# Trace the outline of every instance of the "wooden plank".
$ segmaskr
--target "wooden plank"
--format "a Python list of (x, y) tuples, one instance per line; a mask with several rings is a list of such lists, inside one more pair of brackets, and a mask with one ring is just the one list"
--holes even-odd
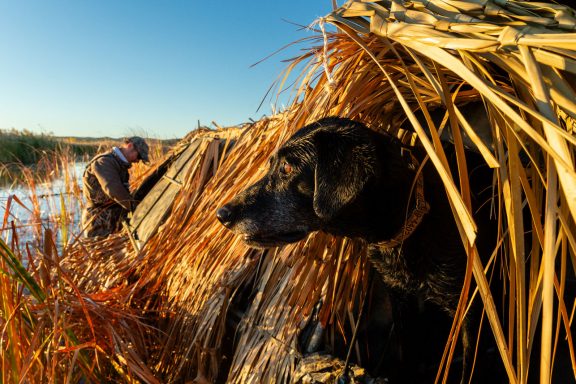
[(143, 199), (135, 210), (129, 224), (131, 232), (138, 241), (141, 248), (156, 231), (169, 215), (175, 198), (182, 187), (185, 176), (194, 162), (193, 160), (197, 153), (201, 143), (204, 140), (218, 140), (213, 138), (206, 137), (193, 140), (186, 149), (181, 152), (176, 159), (163, 176)]

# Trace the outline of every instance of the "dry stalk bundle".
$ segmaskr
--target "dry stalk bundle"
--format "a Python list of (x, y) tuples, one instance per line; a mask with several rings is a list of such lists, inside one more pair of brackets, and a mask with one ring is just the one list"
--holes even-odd
[[(208, 177), (209, 164), (217, 163), (219, 154), (218, 143), (207, 135), (193, 161), (190, 171), (186, 176), (185, 188), (176, 203), (172, 217), (156, 235), (155, 241), (150, 241), (145, 248), (140, 251), (134, 248), (125, 231), (102, 239), (80, 239), (64, 251), (62, 265), (69, 272), (79, 290), (89, 295), (90, 302), (94, 303), (96, 298), (113, 297), (120, 302), (126, 312), (138, 314), (141, 325), (136, 327), (130, 322), (133, 332), (110, 332), (108, 329), (121, 331), (125, 323), (111, 322), (113, 316), (105, 316), (105, 311), (93, 321), (104, 328), (109, 332), (98, 332), (98, 336), (107, 335), (112, 349), (105, 351), (110, 356), (115, 370), (127, 379), (136, 377), (147, 382), (157, 382), (158, 372), (152, 373), (159, 349), (171, 344), (164, 340), (164, 329), (151, 328), (174, 312), (169, 312), (169, 303), (158, 304), (169, 279), (156, 280), (156, 272), (170, 266), (164, 255), (174, 252), (177, 256), (182, 243), (173, 241), (179, 238), (174, 232), (165, 231), (166, 226), (179, 231), (179, 226), (187, 224), (187, 213), (199, 198)], [(186, 143), (184, 142), (170, 153), (167, 158), (177, 154)], [(197, 132), (184, 141), (191, 140), (204, 133)], [(179, 360), (170, 355), (170, 359), (180, 364), (185, 359)], [(112, 306), (116, 302), (107, 300), (103, 304)], [(151, 175), (159, 165), (147, 171)], [(140, 181), (145, 180), (145, 174)]]
[[(576, 266), (576, 248), (573, 241), (576, 213), (576, 174), (574, 170), (575, 138), (572, 133), (575, 105), (576, 40), (574, 11), (565, 5), (516, 1), (449, 1), (350, 1), (319, 21), (321, 35), (317, 47), (296, 60), (287, 70), (287, 75), (298, 63), (307, 63), (295, 96), (293, 110), (296, 125), (328, 115), (339, 115), (363, 121), (375, 129), (383, 129), (424, 147), (443, 180), (460, 228), (463, 243), (469, 245), (470, 272), (463, 294), (465, 299), (470, 288), (478, 290), (511, 382), (526, 382), (529, 372), (528, 356), (539, 356), (541, 382), (550, 382), (555, 352), (561, 343), (567, 343), (576, 376), (571, 317), (574, 293), (567, 287)], [(440, 141), (443, 129), (450, 129), (457, 152), (464, 151), (463, 137), (465, 133), (495, 172), (494, 206), (500, 222), (501, 246), (493, 251), (497, 264), (482, 265), (475, 250), (476, 228), (469, 209), (469, 190), (465, 164), (459, 158), (459, 174), (453, 175), (448, 169)], [(496, 311), (488, 286), (489, 277), (501, 268), (508, 293), (507, 325)], [(475, 100), (484, 102), (489, 117), (490, 129), (487, 136), (462, 111), (466, 103)], [(447, 111), (441, 125), (435, 126), (428, 114), (439, 106)], [(326, 33), (325, 23), (335, 25), (338, 33)], [(525, 243), (525, 231), (534, 233), (532, 243)], [(532, 347), (537, 336), (543, 345), (538, 351)], [(418, 110), (425, 116), (425, 123), (414, 115)], [(463, 299), (460, 308), (465, 309), (468, 300)], [(462, 320), (463, 310), (456, 320)]]
[[(364, 253), (363, 245), (321, 234), (314, 234), (301, 244), (285, 247), (272, 256), (263, 267), (263, 272), (254, 300), (249, 311), (239, 327), (240, 338), (230, 372), (229, 381), (237, 383), (254, 382), (290, 382), (299, 360), (303, 357), (298, 342), (299, 333), (305, 328), (316, 306), (322, 301), (322, 305), (317, 316), (323, 324), (334, 323), (336, 328), (343, 329), (350, 316), (354, 317), (357, 310), (354, 306), (360, 296), (364, 295), (366, 291), (367, 275), (366, 260), (356, 258)], [(356, 292), (353, 287), (359, 288), (363, 292)]]
[[(138, 252), (124, 234), (93, 242), (80, 242), (63, 256), (64, 265), (81, 272), (73, 281), (83, 290), (95, 294), (104, 286), (117, 293), (116, 301), (142, 315), (143, 322), (153, 322), (155, 331), (112, 334), (118, 356), (128, 357), (116, 369), (131, 369), (141, 380), (174, 382), (227, 380), (231, 382), (289, 382), (301, 357), (297, 339), (313, 315), (333, 334), (341, 334), (348, 343), (349, 331), (358, 320), (359, 305), (368, 293), (368, 268), (363, 243), (316, 233), (303, 242), (275, 250), (255, 250), (247, 247), (216, 221), (215, 210), (262, 176), (269, 156), (298, 128), (321, 117), (336, 115), (361, 120), (373, 129), (391, 132), (410, 144), (423, 146), (444, 182), (463, 241), (469, 249), (469, 271), (451, 337), (455, 335), (471, 296), (482, 301), (510, 381), (525, 383), (535, 366), (527, 364), (531, 355), (539, 358), (541, 382), (550, 382), (555, 352), (563, 343), (570, 351), (572, 364), (576, 372), (573, 341), (571, 337), (574, 302), (569, 283), (576, 267), (576, 192), (574, 120), (576, 116), (574, 77), (576, 70), (576, 44), (574, 11), (562, 5), (514, 1), (414, 1), (350, 1), (319, 21), (319, 35), (311, 40), (318, 43), (287, 67), (286, 76), (300, 63), (306, 64), (294, 92), (294, 102), (285, 113), (261, 120), (233, 134), (234, 146), (220, 144), (206, 137), (175, 201), (170, 217)], [(494, 211), (499, 223), (499, 245), (489, 263), (481, 264), (475, 245), (477, 230), (470, 211), (468, 180), (464, 160), (460, 157), (458, 174), (450, 172), (442, 146), (443, 131), (451, 131), (456, 151), (463, 153), (466, 139), (494, 170)], [(488, 113), (489, 131), (483, 133), (463, 110), (470, 101), (482, 101)], [(494, 299), (487, 287), (492, 275), (500, 277), (508, 296)], [(437, 381), (446, 379), (455, 344), (448, 343)], [(439, 108), (447, 111), (437, 127), (428, 114)], [(494, 300), (508, 302), (504, 316), (494, 310)], [(326, 32), (325, 23), (334, 25), (338, 32)], [(534, 339), (538, 338), (542, 347), (534, 348)], [(425, 123), (414, 116), (421, 112)], [(525, 232), (533, 233), (528, 243)]]
[[(234, 357), (233, 368), (243, 372), (249, 371), (253, 380), (262, 381), (280, 375), (288, 379), (295, 366), (294, 346), (298, 332), (304, 325), (319, 297), (324, 281), (334, 280), (335, 265), (321, 260), (333, 258), (333, 253), (325, 254), (325, 236), (316, 236), (304, 245), (285, 248), (278, 254), (250, 249), (218, 223), (213, 212), (246, 186), (257, 180), (265, 169), (268, 158), (289, 132), (286, 115), (259, 121), (243, 131), (216, 173), (200, 191), (191, 187), (194, 178), (189, 178), (176, 200), (171, 216), (155, 236), (150, 239), (138, 258), (147, 262), (141, 266), (139, 285), (146, 287), (147, 292), (162, 296), (156, 309), (169, 315), (161, 325), (167, 335), (157, 355), (156, 370), (169, 380), (179, 380), (184, 377), (210, 381), (227, 374), (221, 370), (223, 352), (232, 345), (233, 340), (224, 340), (228, 311), (236, 296), (251, 282), (258, 287), (254, 296), (267, 298), (263, 304), (257, 299), (248, 310), (252, 317), (242, 317), (239, 335), (239, 346), (234, 356), (227, 350), (228, 358)], [(332, 292), (331, 303), (324, 308), (336, 307), (347, 301), (342, 298), (343, 292)], [(313, 268), (309, 268), (307, 255), (318, 255)], [(260, 339), (268, 353), (252, 347)], [(216, 161), (216, 157), (206, 156), (203, 161)], [(229, 381), (243, 380), (230, 374)], [(190, 169), (208, 169), (199, 164)], [(260, 336), (252, 338), (253, 331)]]
[(76, 383), (82, 376), (93, 382), (115, 381), (120, 377), (127, 380), (137, 376), (149, 383), (158, 383), (152, 372), (146, 365), (149, 326), (145, 324), (138, 310), (127, 305), (125, 299), (130, 294), (122, 286), (103, 291), (89, 293), (79, 287), (74, 281), (75, 273), (63, 267), (55, 244), (54, 233), (47, 228), (42, 249), (29, 250), (28, 259), (33, 264), (25, 268), (4, 242), (0, 240), (1, 267), (3, 271), (9, 271), (4, 262), (10, 260), (12, 272), (18, 271), (16, 279), (26, 288), (23, 295), (22, 286), (15, 292), (15, 285), (9, 283), (10, 277), (7, 273), (2, 279), (3, 291), (1, 299), (2, 307), (9, 310), (10, 316), (1, 324), (11, 330), (9, 336), (2, 339), (8, 349), (3, 348), (0, 357), (5, 368), (2, 372), (3, 382), (42, 382), (63, 380)]
[[(349, 253), (362, 253), (357, 244), (349, 241), (330, 239), (324, 235), (313, 236), (305, 243), (274, 252), (267, 252), (250, 249), (221, 226), (212, 214), (218, 207), (261, 176), (269, 156), (294, 130), (289, 113), (260, 121), (234, 135), (236, 143), (225, 159), (220, 151), (223, 147), (206, 135), (183, 186), (174, 203), (171, 215), (140, 251), (136, 252), (124, 233), (103, 240), (78, 242), (64, 257), (65, 264), (70, 270), (81, 271), (75, 277), (81, 289), (98, 294), (119, 293), (124, 303), (142, 314), (142, 322), (157, 327), (158, 332), (145, 331), (149, 336), (130, 350), (132, 358), (123, 363), (143, 380), (152, 380), (146, 375), (138, 375), (138, 361), (152, 369), (155, 375), (168, 382), (194, 378), (209, 381), (227, 376), (227, 371), (222, 369), (224, 351), (231, 360), (232, 371), (251, 372), (249, 376), (258, 381), (281, 377), (288, 380), (296, 365), (296, 339), (322, 295), (326, 301), (319, 316), (326, 322), (333, 321), (343, 327), (352, 315), (354, 299), (366, 288), (361, 284), (365, 260), (358, 264), (355, 258), (348, 257)], [(232, 342), (226, 323), (231, 305), (242, 290), (250, 290), (254, 284), (256, 300), (247, 310), (247, 315), (240, 314), (239, 348), (232, 356)], [(129, 351), (121, 346), (128, 345), (129, 335), (114, 337), (120, 356)], [(229, 381), (243, 380), (231, 373)]]

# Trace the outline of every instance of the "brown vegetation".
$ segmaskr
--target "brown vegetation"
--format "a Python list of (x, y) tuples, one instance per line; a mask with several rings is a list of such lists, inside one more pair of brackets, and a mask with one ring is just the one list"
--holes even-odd
[[(564, 28), (574, 28), (573, 12), (559, 6), (537, 6), (528, 2), (509, 2), (505, 9), (489, 1), (486, 6), (471, 2), (426, 2), (412, 1), (408, 10), (394, 2), (350, 2), (321, 21), (316, 45), (293, 63), (306, 63), (292, 106), (285, 113), (260, 120), (240, 132), (230, 153), (221, 153), (213, 140), (206, 139), (166, 222), (141, 250), (135, 250), (124, 232), (101, 241), (75, 241), (60, 252), (53, 245), (53, 231), (39, 231), (37, 243), (24, 249), (2, 242), (2, 290), (1, 343), (2, 382), (76, 381), (81, 377), (96, 381), (184, 382), (195, 378), (200, 383), (226, 379), (230, 382), (289, 382), (298, 362), (297, 338), (319, 298), (324, 300), (318, 317), (332, 334), (343, 332), (358, 321), (358, 303), (367, 295), (367, 264), (362, 243), (317, 233), (297, 244), (267, 251), (249, 249), (215, 220), (214, 210), (263, 174), (269, 155), (301, 125), (331, 114), (361, 120), (374, 129), (387, 130), (407, 142), (423, 146), (441, 175), (461, 229), (462, 241), (469, 246), (469, 268), (454, 333), (471, 296), (482, 301), (510, 381), (525, 383), (535, 368), (527, 363), (530, 355), (538, 358), (541, 382), (550, 383), (555, 352), (560, 344), (569, 346), (572, 369), (576, 370), (572, 336), (575, 292), (566, 292), (566, 281), (576, 269), (576, 192), (574, 120), (576, 36)], [(475, 227), (468, 212), (466, 167), (460, 158), (460, 174), (452, 175), (446, 166), (438, 132), (447, 125), (452, 130), (457, 151), (463, 150), (460, 132), (466, 131), (495, 173), (494, 208), (500, 220), (500, 242), (489, 265), (481, 265), (474, 247)], [(474, 134), (474, 124), (457, 111), (470, 100), (483, 100), (490, 115), (492, 143), (484, 144)], [(443, 127), (423, 126), (412, 117), (415, 110), (430, 111), (443, 104), (448, 110)], [(486, 288), (493, 273), (501, 276), (508, 296), (494, 299)], [(449, 341), (438, 373), (440, 382), (449, 368), (453, 346)], [(506, 300), (506, 317), (501, 317), (494, 309), (493, 300)], [(414, 131), (398, 131), (401, 122), (409, 118)], [(338, 33), (324, 33), (324, 22), (337, 26)], [(206, 174), (208, 163), (219, 164), (213, 174)], [(534, 234), (531, 244), (524, 241), (526, 230)], [(534, 347), (535, 338), (542, 340), (540, 349)]]

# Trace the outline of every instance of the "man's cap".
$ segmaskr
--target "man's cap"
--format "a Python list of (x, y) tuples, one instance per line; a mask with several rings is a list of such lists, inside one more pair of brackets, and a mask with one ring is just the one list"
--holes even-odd
[(138, 152), (140, 157), (145, 163), (149, 163), (149, 147), (145, 140), (141, 137), (137, 136), (133, 136), (126, 139), (125, 143), (132, 143), (134, 147)]

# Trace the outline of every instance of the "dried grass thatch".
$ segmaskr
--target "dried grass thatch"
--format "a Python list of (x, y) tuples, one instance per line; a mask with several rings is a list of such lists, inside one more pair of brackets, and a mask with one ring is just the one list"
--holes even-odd
[[(527, 2), (387, 2), (350, 1), (318, 23), (333, 23), (341, 33), (325, 36), (300, 89), (304, 110), (342, 115), (366, 121), (374, 127), (394, 132), (403, 118), (408, 118), (415, 132), (417, 141), (425, 148), (444, 181), (464, 243), (469, 245), (469, 263), (510, 380), (523, 382), (527, 381), (530, 356), (539, 355), (541, 382), (550, 382), (553, 354), (559, 342), (568, 342), (571, 352), (572, 365), (576, 368), (571, 332), (571, 314), (574, 310), (574, 292), (565, 292), (566, 275), (572, 276), (575, 263), (574, 223), (576, 216), (576, 175), (574, 171), (574, 82), (576, 43), (574, 11), (566, 6)], [(471, 220), (465, 162), (459, 157), (459, 187), (454, 183), (438, 140), (438, 130), (429, 119), (428, 112), (438, 105), (447, 110), (446, 122), (451, 129), (457, 151), (463, 151), (462, 134), (466, 133), (484, 156), (487, 164), (495, 169), (497, 213), (501, 224), (502, 245), (497, 251), (505, 270), (504, 278), (510, 294), (506, 327), (495, 311), (484, 268), (474, 247), (475, 227)], [(474, 121), (468, 121), (458, 108), (470, 98), (483, 100), (489, 115), (492, 141), (485, 144), (474, 130)], [(413, 114), (420, 109), (427, 118), (428, 126), (422, 127)], [(524, 244), (524, 231), (535, 233), (532, 244)], [(525, 227), (523, 205), (528, 205), (531, 222)], [(541, 337), (541, 351), (532, 349), (535, 337)], [(535, 334), (539, 322), (542, 327), (542, 335)], [(566, 341), (559, 340), (560, 333), (566, 335)], [(461, 309), (465, 308), (466, 300), (461, 300)], [(527, 156), (530, 161), (522, 161), (520, 156)], [(463, 297), (467, 297), (467, 283)]]
[[(82, 242), (63, 256), (68, 267), (83, 274), (75, 276), (75, 284), (86, 292), (98, 292), (104, 287), (123, 294), (113, 302), (143, 316), (137, 337), (121, 333), (115, 339), (115, 363), (122, 369), (144, 381), (183, 382), (194, 379), (200, 383), (222, 380), (259, 383), (290, 381), (300, 357), (296, 340), (321, 299), (318, 319), (334, 333), (346, 333), (358, 321), (359, 305), (368, 293), (368, 266), (363, 243), (316, 233), (298, 244), (267, 251), (250, 249), (218, 223), (213, 211), (263, 174), (269, 155), (302, 125), (331, 114), (358, 119), (374, 129), (396, 134), (407, 143), (423, 146), (443, 179), (468, 254), (470, 267), (453, 333), (457, 332), (471, 293), (475, 291), (482, 301), (510, 381), (525, 383), (535, 367), (528, 364), (530, 356), (539, 358), (541, 382), (549, 382), (558, 344), (566, 344), (576, 373), (571, 321), (575, 310), (574, 293), (565, 287), (576, 266), (576, 178), (574, 160), (576, 139), (574, 135), (576, 41), (574, 11), (561, 5), (514, 1), (487, 1), (350, 1), (318, 22), (319, 34), (311, 42), (318, 44), (293, 61), (288, 73), (299, 63), (306, 64), (288, 111), (256, 122), (236, 135), (234, 147), (222, 153), (216, 143), (207, 136), (167, 221), (140, 251), (135, 249), (126, 236), (120, 235), (96, 242)], [(465, 150), (462, 137), (465, 133), (495, 172), (494, 206), (501, 238), (490, 265), (481, 265), (475, 246), (475, 223), (471, 220), (466, 165), (459, 156), (459, 175), (451, 175), (440, 142), (440, 130), (451, 130), (457, 152)], [(461, 110), (464, 104), (481, 99), (488, 111), (491, 129), (489, 143), (482, 140)], [(501, 275), (508, 294), (505, 316), (496, 313), (487, 282), (493, 271)], [(413, 114), (420, 110), (427, 118), (430, 111), (440, 107), (448, 111), (441, 127), (420, 124)], [(446, 377), (454, 344), (449, 342), (439, 373), (439, 381)], [(533, 232), (532, 243), (525, 243), (524, 232)], [(338, 32), (326, 32), (326, 23), (336, 26)], [(535, 338), (541, 339), (541, 349), (533, 348)], [(412, 129), (398, 129), (407, 120)]]

